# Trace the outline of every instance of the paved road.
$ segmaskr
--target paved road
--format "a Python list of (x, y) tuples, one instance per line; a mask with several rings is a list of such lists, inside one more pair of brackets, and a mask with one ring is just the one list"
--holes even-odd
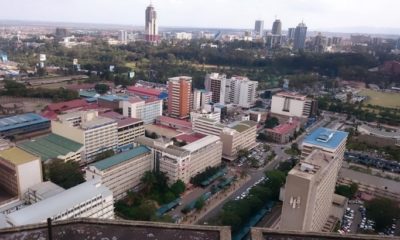
[(349, 233), (353, 233), (356, 234), (358, 231), (358, 226), (361, 222), (361, 212), (359, 210), (359, 206), (361, 205), (355, 204), (349, 204), (349, 206), (348, 207), (353, 210), (354, 210), (354, 217), (353, 222), (350, 228), (351, 232)]

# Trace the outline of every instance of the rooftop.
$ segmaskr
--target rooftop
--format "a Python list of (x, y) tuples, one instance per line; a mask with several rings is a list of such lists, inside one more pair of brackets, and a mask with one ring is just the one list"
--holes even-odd
[(47, 105), (46, 109), (50, 110), (51, 111), (55, 111), (59, 112), (68, 110), (76, 108), (84, 107), (88, 105), (89, 105), (86, 100), (82, 99), (75, 99), (77, 100), (73, 100), (64, 102), (55, 103)]
[(33, 139), (32, 140), (19, 143), (17, 145), (21, 148), (36, 155), (40, 156), (42, 161), (45, 161), (50, 159), (54, 159), (60, 156), (64, 156), (70, 153), (74, 153), (79, 151), (84, 146), (81, 144), (56, 134), (49, 134), (49, 135)]
[(159, 90), (152, 88), (141, 87), (135, 86), (131, 86), (127, 88), (128, 91), (136, 93), (150, 96), (154, 96), (159, 97), (163, 92)]
[(113, 194), (105, 186), (99, 185), (99, 183), (95, 181), (88, 181), (74, 187), (64, 191), (56, 195), (43, 200), (19, 210), (11, 213), (6, 217), (13, 225), (18, 226), (43, 222), (49, 217), (53, 217), (61, 212), (72, 208), (82, 203), (95, 197), (100, 195), (107, 196)]
[(198, 140), (203, 138), (206, 136), (200, 133), (193, 133), (191, 134), (183, 134), (176, 137), (176, 139), (180, 141), (184, 141), (188, 143), (190, 143), (198, 141)]
[(4, 131), (12, 129), (26, 126), (34, 124), (38, 124), (42, 123), (49, 122), (49, 120), (37, 114), (32, 113), (28, 113), (26, 114), (16, 115), (11, 117), (1, 118), (0, 119), (0, 131)]
[(192, 123), (187, 121), (177, 119), (165, 116), (158, 116), (156, 120), (157, 122), (169, 124), (171, 127), (176, 126), (180, 126), (188, 128), (192, 128)]
[(143, 154), (150, 153), (150, 151), (147, 147), (143, 146), (140, 146), (133, 149), (113, 156), (97, 162), (91, 165), (102, 171), (112, 167), (114, 166), (130, 160), (139, 156)]
[(160, 136), (166, 137), (170, 139), (174, 137), (176, 137), (181, 134), (181, 133), (170, 127), (168, 127), (163, 125), (147, 124), (149, 125), (144, 125), (145, 130), (151, 132), (151, 133), (155, 133)]
[(169, 78), (169, 81), (178, 81), (182, 80), (187, 81), (192, 81), (192, 77), (186, 76), (179, 76), (175, 77)]
[(113, 119), (112, 119), (104, 117), (99, 116), (91, 120), (86, 122), (82, 122), (81, 124), (81, 128), (84, 129), (90, 129), (99, 127), (114, 123), (117, 122)]
[(47, 181), (35, 185), (29, 188), (30, 190), (34, 191), (37, 195), (42, 197), (45, 199), (56, 195), (66, 190), (52, 182), (48, 181)]
[(40, 158), (27, 152), (19, 148), (15, 147), (11, 148), (6, 150), (0, 151), (0, 158), (1, 158), (15, 165), (19, 165), (24, 164), (29, 162), (34, 161), (39, 159)]
[(302, 95), (294, 92), (280, 92), (276, 94), (276, 96), (290, 98), (300, 100), (306, 100), (307, 96), (306, 95)]
[(280, 134), (285, 134), (289, 133), (295, 129), (299, 126), (299, 121), (297, 120), (293, 120), (291, 123), (289, 122), (284, 123), (277, 126), (272, 129), (269, 129), (266, 131), (273, 132)]
[(103, 100), (112, 102), (117, 101), (121, 101), (126, 100), (130, 97), (129, 96), (125, 96), (113, 95), (103, 95), (97, 98), (100, 100)]
[(188, 151), (193, 152), (195, 151), (211, 144), (213, 144), (218, 141), (220, 141), (220, 137), (219, 137), (212, 135), (208, 135), (196, 141), (182, 147), (182, 149), (184, 149)]
[(241, 122), (237, 122), (233, 123), (228, 126), (229, 127), (235, 130), (240, 133), (245, 131), (252, 127), (256, 126), (257, 124), (256, 122), (252, 121), (243, 121)]
[(184, 157), (190, 155), (190, 152), (182, 148), (175, 146), (171, 144), (171, 141), (160, 138), (155, 140), (155, 139), (148, 138), (143, 136), (142, 136), (135, 139), (135, 143), (146, 146), (150, 148), (152, 148), (160, 150), (172, 155), (180, 157)]
[(304, 139), (303, 144), (309, 144), (326, 148), (332, 149), (336, 149), (342, 142), (346, 140), (348, 133), (346, 132), (333, 130), (325, 128), (319, 128), (312, 132)]
[(118, 124), (118, 127), (122, 127), (137, 123), (143, 122), (141, 119), (133, 118), (126, 117), (116, 112), (110, 111), (111, 112), (100, 113), (100, 116), (116, 120)]
[(332, 161), (332, 156), (320, 150), (314, 150), (306, 159), (302, 161), (293, 168), (289, 173), (291, 175), (295, 175), (300, 176), (304, 178), (310, 179), (314, 177), (316, 175), (320, 176), (322, 172), (324, 172), (329, 163)]

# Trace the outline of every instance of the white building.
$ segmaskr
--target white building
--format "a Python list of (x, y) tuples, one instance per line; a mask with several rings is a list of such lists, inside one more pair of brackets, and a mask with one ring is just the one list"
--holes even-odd
[(249, 108), (253, 106), (256, 100), (256, 96), (257, 92), (258, 82), (249, 80), (247, 77), (233, 76), (231, 79), (227, 79), (226, 88), (225, 103), (232, 103), (244, 108)]
[(9, 214), (6, 217), (7, 223), (11, 226), (20, 226), (46, 222), (47, 218), (51, 218), (53, 221), (77, 218), (93, 218), (114, 219), (114, 202), (112, 192), (107, 188), (96, 181), (88, 181), (48, 198)]
[(153, 99), (145, 101), (138, 97), (133, 97), (126, 101), (122, 101), (123, 115), (127, 117), (136, 118), (143, 120), (144, 123), (147, 124), (153, 123), (157, 117), (162, 115), (162, 107), (163, 103), (162, 100), (157, 99)]
[(212, 92), (212, 102), (215, 103), (220, 103), (224, 104), (225, 102), (226, 88), (226, 80), (227, 82), (226, 75), (225, 75), (217, 73), (210, 73), (212, 74), (207, 74), (205, 78), (205, 89), (210, 92)]
[(208, 104), (212, 102), (212, 92), (207, 91), (205, 90), (201, 90), (195, 89), (193, 92), (193, 105), (192, 110), (196, 111), (204, 109), (207, 103)]
[(133, 149), (97, 162), (89, 166), (86, 170), (86, 180), (97, 179), (113, 193), (115, 200), (118, 200), (126, 196), (127, 192), (134, 189), (140, 185), (140, 181), (145, 172), (151, 170), (151, 151), (146, 147), (140, 146)]
[(118, 40), (121, 42), (119, 43), (126, 44), (128, 43), (128, 35), (127, 31), (123, 30), (120, 30), (119, 33)]
[(86, 162), (91, 162), (100, 153), (110, 150), (116, 150), (118, 143), (118, 139), (117, 122), (114, 120), (109, 118), (98, 116), (98, 111), (79, 111), (58, 116), (58, 120), (52, 121), (52, 132), (59, 135), (84, 145)]
[(307, 98), (307, 96), (294, 93), (284, 92), (280, 92), (282, 93), (278, 93), (272, 97), (271, 109), (271, 113), (291, 117), (300, 117), (307, 118), (314, 114), (316, 110), (316, 103), (314, 100)]
[(191, 40), (193, 36), (193, 34), (192, 33), (184, 32), (176, 32), (174, 35), (175, 38), (179, 40)]
[(220, 122), (221, 118), (221, 112), (217, 111), (211, 112), (203, 110), (199, 111), (193, 111), (190, 113), (191, 121), (192, 122), (199, 118), (203, 118), (210, 119)]
[(219, 136), (222, 131), (225, 127), (225, 125), (221, 124), (219, 120), (201, 117), (199, 118), (194, 118), (192, 123), (193, 125), (193, 131), (197, 132), (202, 134), (209, 135)]

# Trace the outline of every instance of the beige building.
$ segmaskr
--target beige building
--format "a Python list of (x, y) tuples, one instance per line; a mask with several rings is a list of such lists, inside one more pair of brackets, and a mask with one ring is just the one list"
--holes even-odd
[[(0, 190), (2, 190), (6, 193), (11, 197), (17, 197), (21, 199), (27, 190), (32, 186), (36, 184), (41, 183), (43, 178), (41, 162), (40, 158), (25, 151), (16, 147), (14, 147), (6, 150), (0, 151)], [(2, 201), (3, 200), (8, 200), (0, 198), (0, 206)]]
[(128, 191), (134, 189), (140, 185), (140, 181), (145, 172), (151, 170), (151, 150), (144, 146), (140, 146), (133, 149), (100, 161), (90, 165), (86, 170), (86, 180), (99, 179), (109, 190), (113, 192), (114, 199), (118, 200), (126, 196)]
[(204, 171), (208, 167), (212, 167), (220, 165), (222, 160), (221, 158), (222, 152), (222, 143), (218, 136), (206, 136), (182, 147), (175, 146), (172, 141), (166, 140), (162, 138), (156, 140), (145, 137), (136, 138), (136, 143), (147, 147), (152, 150), (152, 170), (166, 173), (170, 183), (172, 183), (180, 179), (185, 183), (189, 183), (191, 177)]
[(85, 146), (85, 162), (92, 162), (98, 154), (108, 150), (115, 150), (118, 145), (118, 123), (113, 119), (99, 116), (97, 111), (78, 111), (76, 112), (68, 113), (63, 115), (59, 115), (57, 120), (52, 121), (52, 132), (61, 136), (82, 144)]
[(212, 135), (219, 136), (222, 131), (225, 127), (225, 125), (221, 124), (219, 120), (202, 117), (197, 117), (199, 118), (194, 118), (192, 123), (193, 125), (193, 131), (207, 135)]
[(347, 137), (347, 133), (323, 128), (319, 128), (310, 134), (303, 142), (303, 150), (300, 163), (291, 170), (287, 176), (285, 188), (280, 226), (280, 229), (285, 230), (310, 231), (317, 232), (321, 231), (326, 223), (331, 213), (334, 192), (338, 174), (342, 164), (345, 146)]

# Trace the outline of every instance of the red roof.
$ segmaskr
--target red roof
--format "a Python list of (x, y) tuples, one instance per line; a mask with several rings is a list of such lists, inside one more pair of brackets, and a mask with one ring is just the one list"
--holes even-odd
[(182, 142), (184, 141), (188, 143), (191, 143), (199, 140), (200, 139), (204, 138), (205, 136), (205, 135), (198, 133), (195, 133), (191, 134), (183, 134), (176, 137), (176, 139)]
[(78, 100), (74, 100), (63, 102), (55, 103), (47, 105), (46, 109), (52, 111), (59, 112), (73, 109), (85, 107), (89, 105), (90, 104), (85, 101), (87, 100), (80, 99), (76, 99)]
[(187, 121), (173, 118), (165, 116), (159, 116), (158, 118), (157, 116), (156, 122), (161, 124), (165, 124), (177, 126), (188, 128), (192, 128), (192, 123)]
[(140, 87), (132, 86), (127, 88), (127, 90), (130, 92), (135, 93), (139, 95), (143, 95), (150, 96), (158, 97), (162, 92), (162, 91), (156, 89), (150, 88)]
[(295, 129), (299, 126), (299, 121), (297, 120), (292, 120), (292, 123), (287, 123), (281, 124), (272, 129), (268, 129), (267, 131), (274, 132), (280, 134), (285, 134), (289, 133)]
[(53, 111), (43, 111), (40, 115), (50, 120), (56, 120), (58, 115)]

